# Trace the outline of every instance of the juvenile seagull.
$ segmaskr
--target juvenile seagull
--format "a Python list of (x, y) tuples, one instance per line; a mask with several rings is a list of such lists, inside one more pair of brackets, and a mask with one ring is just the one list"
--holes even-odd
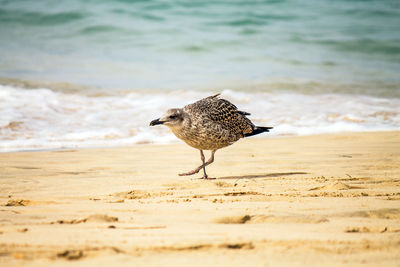
[[(163, 116), (150, 122), (150, 126), (161, 124), (168, 126), (177, 137), (181, 139), (189, 145), (200, 150), (201, 159), (203, 164), (190, 172), (178, 174), (181, 176), (197, 174), (202, 168), (204, 173), (203, 179), (208, 179), (205, 167), (214, 161), (214, 155), (217, 150), (232, 144), (241, 138), (252, 136), (268, 131), (274, 127), (264, 127), (256, 126), (245, 116), (250, 115), (250, 113), (239, 111), (235, 105), (224, 99), (219, 98), (218, 94), (200, 100), (192, 104), (187, 105), (181, 109), (176, 108), (167, 110)], [(206, 163), (203, 150), (211, 150), (211, 156)]]

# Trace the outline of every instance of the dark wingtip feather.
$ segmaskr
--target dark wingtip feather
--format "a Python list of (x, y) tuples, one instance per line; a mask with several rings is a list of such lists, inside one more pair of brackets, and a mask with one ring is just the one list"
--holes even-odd
[(237, 110), (239, 111), (236, 111), (237, 113), (245, 116), (247, 115), (251, 115), (251, 114), (247, 112), (241, 111)]
[(247, 134), (245, 134), (245, 137), (247, 137), (259, 134), (265, 132), (269, 132), (270, 129), (273, 129), (273, 127), (268, 127), (256, 126), (251, 133)]

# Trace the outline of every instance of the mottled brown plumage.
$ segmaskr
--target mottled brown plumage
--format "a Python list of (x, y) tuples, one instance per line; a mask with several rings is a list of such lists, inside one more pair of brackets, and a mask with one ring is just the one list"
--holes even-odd
[[(164, 124), (169, 127), (176, 136), (181, 139), (189, 145), (200, 150), (201, 157), (203, 164), (191, 172), (180, 174), (181, 175), (191, 175), (199, 172), (202, 168), (204, 172), (203, 178), (208, 178), (205, 169), (206, 166), (213, 162), (214, 158), (214, 154), (216, 150), (230, 145), (242, 138), (269, 131), (273, 127), (259, 127), (254, 125), (246, 116), (251, 114), (245, 112), (239, 111), (235, 105), (224, 99), (219, 98), (218, 94), (200, 100), (192, 104), (187, 105), (182, 109), (169, 109), (164, 116), (159, 119), (151, 121), (150, 126)], [(203, 150), (212, 150), (211, 158), (206, 163), (204, 157)]]

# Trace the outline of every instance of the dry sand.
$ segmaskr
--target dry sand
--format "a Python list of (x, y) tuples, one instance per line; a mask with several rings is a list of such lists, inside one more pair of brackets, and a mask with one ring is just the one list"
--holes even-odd
[(177, 173), (190, 170), (200, 164), (199, 152), (183, 144), (173, 145), (140, 145), (122, 148), (10, 153), (0, 153), (0, 266), (7, 266), (154, 266), (275, 266), (279, 265), (298, 266), (304, 265), (325, 266), (400, 266), (400, 132), (378, 132), (260, 139), (246, 139), (216, 153), (216, 160), (208, 169), (208, 174), (216, 180), (200, 180), (201, 173), (192, 177), (179, 177)]

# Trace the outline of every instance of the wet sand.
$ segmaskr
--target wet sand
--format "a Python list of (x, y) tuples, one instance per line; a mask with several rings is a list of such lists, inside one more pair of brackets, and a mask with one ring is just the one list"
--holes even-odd
[(206, 266), (322, 266), (400, 266), (400, 132), (375, 132), (259, 139), (246, 139), (217, 152), (215, 162), (207, 168), (208, 174), (216, 180), (200, 180), (202, 173), (189, 177), (179, 177), (177, 173), (191, 170), (200, 164), (199, 152), (184, 144), (166, 145), (141, 145), (119, 148), (9, 153), (0, 154), (0, 266), (7, 266)]

